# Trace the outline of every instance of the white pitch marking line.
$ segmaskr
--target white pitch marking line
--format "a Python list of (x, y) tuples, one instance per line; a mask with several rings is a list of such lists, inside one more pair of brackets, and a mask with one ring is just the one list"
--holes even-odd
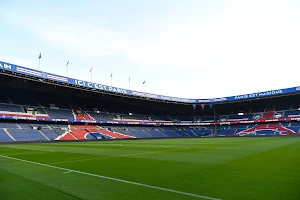
[[(139, 155), (151, 154), (153, 153), (170, 152), (175, 150), (179, 150), (177, 149), (172, 149), (174, 150), (157, 151), (145, 152), (130, 154), (125, 154), (113, 156), (100, 157), (98, 158), (82, 159), (66, 161), (57, 162), (49, 163), (47, 164), (61, 164), (68, 163), (79, 162), (86, 161), (97, 160), (113, 158), (121, 157), (125, 157)], [(190, 148), (179, 148), (182, 149), (192, 149)]]
[(71, 173), (73, 171), (69, 170), (69, 171), (62, 172), (66, 174), (67, 173)]
[(28, 153), (16, 153), (10, 154), (6, 154), (6, 156), (19, 155), (24, 155), (37, 154), (41, 154), (46, 152), (30, 152)]
[(52, 152), (56, 152), (53, 150), (45, 150), (39, 149), (25, 148), (19, 148), (15, 147), (5, 146), (7, 148), (19, 149), (30, 150), (41, 151)]
[(50, 163), (47, 164), (59, 164), (68, 163), (77, 162), (88, 161), (95, 160), (106, 159), (110, 158), (125, 157), (130, 156), (141, 155), (154, 153), (163, 152), (161, 151), (154, 151), (152, 152), (146, 152), (131, 154), (127, 154), (112, 156), (101, 157), (97, 158), (83, 159), (82, 159), (67, 161), (58, 162)]
[(216, 198), (200, 195), (191, 193), (174, 190), (160, 187), (156, 186), (149, 185), (141, 183), (124, 180), (116, 178), (109, 177), (107, 176), (103, 176), (95, 174), (79, 171), (50, 165), (36, 162), (25, 160), (7, 156), (1, 155), (0, 156), (0, 157), (23, 162), (33, 164), (51, 168), (57, 169), (65, 171), (69, 171), (71, 172), (85, 175), (100, 178), (110, 180), (125, 183), (135, 185), (143, 187), (155, 189), (172, 193), (181, 194), (181, 195), (190, 196), (194, 197), (199, 198), (210, 200), (222, 200)]

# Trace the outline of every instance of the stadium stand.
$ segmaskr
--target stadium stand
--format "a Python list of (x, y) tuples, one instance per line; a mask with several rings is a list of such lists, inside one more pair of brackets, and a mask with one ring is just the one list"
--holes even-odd
[(0, 86), (1, 91), (0, 102), (0, 141), (5, 142), (21, 141), (76, 140), (117, 139), (149, 138), (191, 137), (234, 136), (253, 136), (262, 135), (266, 136), (277, 135), (294, 135), (300, 133), (300, 95), (296, 93), (290, 95), (276, 96), (270, 98), (250, 99), (242, 101), (227, 102), (201, 105), (194, 105), (184, 102), (157, 101), (150, 98), (140, 98), (111, 94), (104, 92), (92, 92), (87, 89), (62, 85), (45, 84), (43, 81), (31, 80), (24, 82), (23, 77), (10, 77), (1, 72), (0, 79), (4, 81), (10, 81), (12, 85)]

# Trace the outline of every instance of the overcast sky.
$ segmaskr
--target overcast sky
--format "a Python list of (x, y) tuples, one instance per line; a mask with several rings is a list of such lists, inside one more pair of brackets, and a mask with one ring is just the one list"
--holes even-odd
[(31, 1), (0, 0), (0, 60), (32, 68), (37, 68), (39, 52), (42, 52), (41, 70), (61, 75), (67, 75), (66, 63), (70, 59), (69, 70), (69, 76), (75, 78), (86, 80), (90, 80), (89, 70), (93, 65), (93, 82), (110, 85), (110, 74), (113, 73), (113, 86), (125, 88), (129, 87), (129, 75), (131, 79), (131, 89), (135, 90), (144, 91), (143, 81), (146, 80), (147, 92), (179, 97), (194, 98), (207, 98), (220, 97), (296, 86), (300, 86), (300, 0), (294, 0), (177, 0), (67, 0)]

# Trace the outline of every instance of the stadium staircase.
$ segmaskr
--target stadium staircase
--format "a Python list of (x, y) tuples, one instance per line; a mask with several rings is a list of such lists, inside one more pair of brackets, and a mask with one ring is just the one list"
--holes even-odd
[(64, 133), (56, 138), (55, 140), (66, 140), (64, 141), (78, 140), (74, 135), (69, 132), (65, 133)]

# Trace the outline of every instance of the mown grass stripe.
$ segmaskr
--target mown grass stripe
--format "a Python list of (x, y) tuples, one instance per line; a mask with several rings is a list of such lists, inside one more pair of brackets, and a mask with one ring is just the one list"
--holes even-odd
[(23, 162), (32, 164), (61, 170), (85, 175), (100, 178), (115, 181), (125, 183), (139, 186), (144, 187), (155, 189), (168, 192), (179, 194), (183, 195), (188, 196), (205, 199), (210, 200), (222, 200), (220, 199), (219, 199), (202, 195), (195, 194), (191, 193), (174, 190), (166, 188), (159, 187), (146, 184), (129, 181), (116, 178), (109, 177), (95, 174), (80, 171), (64, 168), (55, 166), (26, 160), (21, 159), (7, 156), (1, 155), (0, 156), (0, 157), (8, 159), (15, 160)]

